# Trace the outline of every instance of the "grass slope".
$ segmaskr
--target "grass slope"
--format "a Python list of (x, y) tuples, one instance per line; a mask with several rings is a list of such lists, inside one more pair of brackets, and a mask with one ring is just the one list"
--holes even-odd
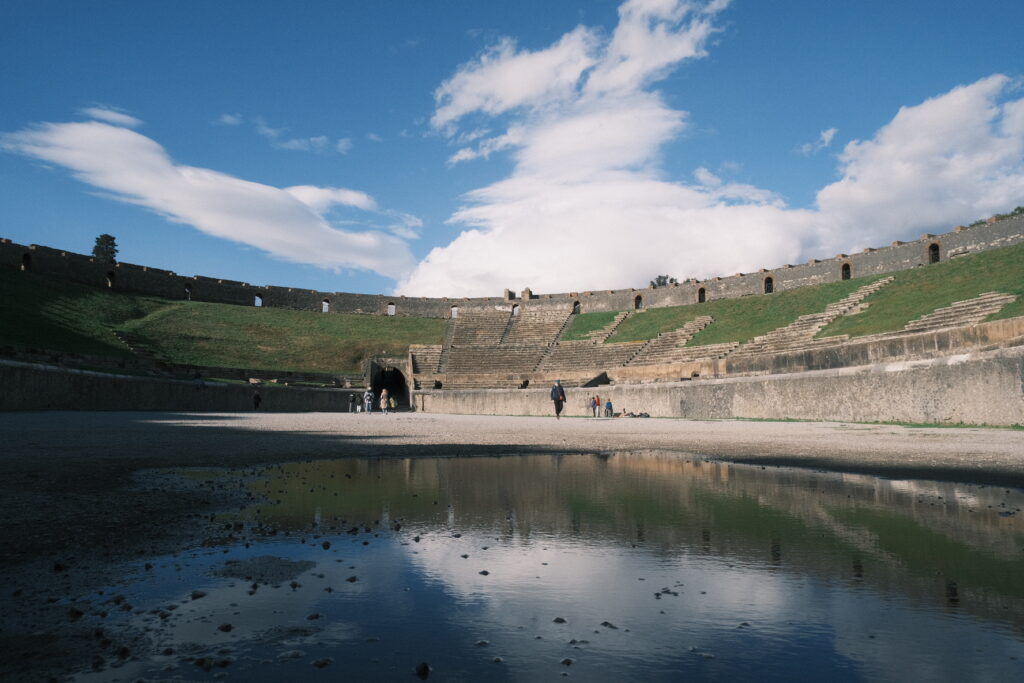
[(703, 315), (711, 315), (715, 321), (692, 338), (688, 345), (693, 346), (735, 341), (745, 341), (791, 323), (802, 315), (823, 310), (828, 304), (841, 299), (854, 290), (878, 278), (877, 276), (784, 291), (766, 295), (717, 300), (704, 303), (662, 308), (653, 308), (631, 316), (622, 323), (608, 342), (620, 342), (650, 339), (659, 333), (679, 328), (689, 321)]
[(594, 312), (577, 314), (561, 339), (566, 341), (588, 339), (587, 334), (605, 327), (611, 323), (618, 313), (613, 311), (611, 312)]
[(371, 355), (404, 355), (410, 344), (438, 344), (442, 342), (446, 323), (442, 319), (348, 314), (322, 314), (265, 307), (259, 308), (197, 302), (179, 302), (124, 325), (125, 329), (138, 336), (159, 357), (178, 363), (214, 366), (291, 371), (359, 373), (362, 359)]
[(852, 337), (899, 330), (908, 322), (957, 301), (969, 299), (990, 291), (1017, 295), (1018, 299), (990, 317), (990, 320), (1024, 316), (1024, 243), (957, 258), (912, 270), (893, 273), (895, 280), (868, 299), (870, 307), (862, 313), (837, 319), (823, 330), (819, 336), (848, 334)]
[(167, 306), (169, 302), (161, 298), (123, 295), (101, 289), (50, 278), (29, 272), (0, 268), (0, 286), (3, 292), (0, 302), (0, 344), (23, 348), (118, 358), (130, 358), (134, 354), (114, 335), (114, 330), (130, 320), (144, 316)]
[(128, 331), (159, 358), (172, 363), (303, 372), (357, 373), (365, 355), (404, 354), (411, 343), (438, 344), (443, 340), (445, 321), (438, 319), (319, 313), (173, 300), (115, 292), (6, 268), (0, 270), (0, 321), (0, 344), (22, 348), (118, 358), (132, 358), (132, 353), (115, 335), (115, 330)]

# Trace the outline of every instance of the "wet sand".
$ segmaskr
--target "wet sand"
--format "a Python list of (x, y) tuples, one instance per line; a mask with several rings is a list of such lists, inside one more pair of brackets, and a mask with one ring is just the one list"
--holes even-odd
[(185, 467), (243, 467), (292, 461), (348, 457), (472, 456), (541, 453), (588, 453), (654, 450), (765, 465), (783, 465), (862, 473), (895, 478), (935, 479), (1024, 488), (1024, 431), (997, 429), (912, 428), (838, 423), (798, 423), (648, 419), (604, 419), (467, 416), (400, 413), (391, 415), (250, 413), (232, 414), (42, 412), (0, 414), (0, 530), (5, 541), (0, 550), (6, 584), (0, 594), (0, 673), (5, 679), (38, 680), (88, 664), (87, 655), (97, 636), (70, 614), (64, 597), (111, 581), (110, 567), (201, 544), (219, 534), (211, 513), (237, 502), (230, 490), (152, 481), (146, 470)]

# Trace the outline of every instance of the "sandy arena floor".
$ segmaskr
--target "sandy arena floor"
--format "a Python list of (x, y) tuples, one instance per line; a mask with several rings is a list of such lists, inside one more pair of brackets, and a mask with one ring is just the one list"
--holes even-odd
[(234, 502), (229, 491), (170, 489), (147, 485), (143, 470), (171, 467), (239, 467), (287, 461), (369, 456), (390, 457), (504, 455), (535, 453), (583, 453), (657, 450), (740, 462), (857, 472), (895, 478), (938, 479), (1024, 488), (1024, 430), (911, 428), (839, 423), (801, 423), (613, 418), (609, 419), (510, 417), (417, 414), (241, 413), (229, 414), (58, 412), (0, 413), (0, 533), (6, 542), (0, 546), (0, 562), (6, 582), (0, 601), (0, 672), (5, 679), (39, 680), (40, 675), (76, 666), (80, 658), (79, 637), (59, 602), (61, 596), (98, 583), (109, 564), (197, 545), (210, 531), (203, 517)]

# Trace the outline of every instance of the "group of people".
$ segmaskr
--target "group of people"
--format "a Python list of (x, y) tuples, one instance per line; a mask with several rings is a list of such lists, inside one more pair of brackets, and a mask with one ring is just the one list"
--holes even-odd
[(603, 406), (603, 408), (600, 395), (595, 395), (590, 400), (590, 407), (593, 417), (597, 417), (602, 415), (602, 410), (604, 417), (613, 417), (613, 407), (611, 399), (607, 398)]
[[(603, 417), (614, 417), (613, 405), (610, 398), (606, 398), (605, 402), (602, 407), (602, 401), (600, 395), (595, 395), (590, 398), (589, 404), (593, 418), (603, 415)], [(556, 380), (550, 391), (550, 397), (553, 402), (555, 411), (556, 419), (560, 419), (560, 415), (564, 407), (566, 400), (566, 395), (560, 380)]]
[[(379, 407), (382, 413), (386, 415), (397, 407), (397, 402), (395, 398), (391, 396), (386, 388), (382, 389), (379, 399), (375, 402), (376, 396), (374, 392), (371, 388), (367, 388), (363, 394), (361, 408), (363, 412), (373, 412), (373, 408), (375, 404)], [(349, 401), (349, 412), (358, 412), (356, 404), (356, 394), (350, 394)]]

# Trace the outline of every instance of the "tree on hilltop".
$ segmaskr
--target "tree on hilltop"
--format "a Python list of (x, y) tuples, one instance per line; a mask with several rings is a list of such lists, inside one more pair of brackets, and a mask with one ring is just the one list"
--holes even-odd
[(658, 275), (654, 280), (650, 281), (650, 287), (655, 288), (668, 285), (677, 284), (677, 279), (673, 277), (666, 275)]
[(118, 250), (115, 237), (108, 234), (102, 234), (97, 237), (92, 251), (92, 255), (98, 262), (112, 264), (116, 262), (116, 257)]

